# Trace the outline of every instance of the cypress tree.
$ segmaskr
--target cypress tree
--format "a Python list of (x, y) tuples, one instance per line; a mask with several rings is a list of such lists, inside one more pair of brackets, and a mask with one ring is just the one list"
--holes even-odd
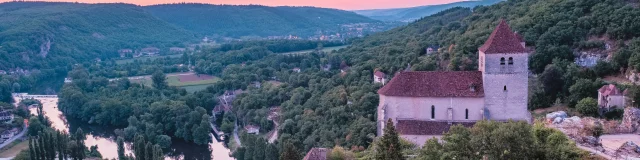
[(153, 157), (154, 151), (153, 153), (153, 148), (150, 142), (147, 142), (145, 146), (145, 159), (148, 160), (153, 160), (153, 159), (154, 155)]
[(164, 160), (164, 155), (161, 147), (159, 147), (161, 146), (157, 144), (153, 146), (153, 160)]
[(143, 136), (139, 135), (137, 135), (135, 139), (134, 146), (134, 155), (136, 159), (137, 160), (145, 160), (145, 152), (144, 154), (145, 148), (145, 141)]
[(387, 123), (385, 126), (383, 135), (376, 147), (376, 159), (379, 160), (400, 160), (405, 159), (402, 154), (401, 152), (401, 148), (398, 134), (395, 129), (395, 128), (391, 119), (388, 119)]
[(54, 160), (56, 156), (55, 141), (54, 137), (53, 132), (49, 131), (46, 133), (47, 141), (48, 159), (50, 160)]
[(45, 149), (46, 147), (44, 139), (42, 135), (42, 132), (41, 132), (37, 135), (41, 135), (39, 137), (38, 147), (39, 153), (38, 157), (39, 155), (40, 160), (46, 160), (46, 149)]
[(118, 137), (117, 140), (117, 147), (118, 159), (121, 160), (126, 160), (125, 150), (124, 145), (124, 141), (122, 137)]
[(29, 138), (29, 146), (30, 160), (37, 160), (36, 155), (35, 148), (34, 144), (33, 139), (30, 135)]

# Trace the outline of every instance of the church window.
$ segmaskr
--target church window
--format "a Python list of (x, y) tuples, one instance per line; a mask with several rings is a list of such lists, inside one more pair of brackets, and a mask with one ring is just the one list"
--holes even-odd
[(507, 91), (507, 89), (506, 84), (503, 89), (503, 91)]
[(431, 119), (435, 119), (435, 107), (433, 104), (431, 107)]
[(511, 57), (509, 57), (508, 62), (509, 65), (513, 65), (513, 58)]
[(505, 59), (503, 56), (500, 60), (500, 65), (505, 65)]
[(469, 113), (468, 109), (465, 109), (465, 119), (469, 119)]

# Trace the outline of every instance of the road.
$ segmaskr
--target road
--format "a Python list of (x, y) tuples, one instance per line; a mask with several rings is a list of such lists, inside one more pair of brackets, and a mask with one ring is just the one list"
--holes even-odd
[(5, 141), (4, 143), (0, 144), (0, 148), (4, 148), (6, 145), (10, 144), (17, 139), (23, 137), (27, 130), (27, 127), (25, 123), (23, 130), (19, 133), (11, 138)]
[(594, 153), (607, 159), (611, 160), (615, 159), (614, 158), (604, 153), (588, 147), (580, 145), (581, 144), (576, 144), (576, 146), (591, 153)]

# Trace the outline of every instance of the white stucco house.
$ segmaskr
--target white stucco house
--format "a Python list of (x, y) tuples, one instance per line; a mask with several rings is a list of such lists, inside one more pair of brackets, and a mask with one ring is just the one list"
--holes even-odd
[(601, 109), (609, 110), (608, 109), (620, 108), (624, 108), (626, 105), (626, 95), (628, 91), (629, 90), (626, 90), (622, 92), (614, 85), (612, 84), (608, 84), (610, 85), (605, 85), (601, 87), (598, 91), (598, 107), (599, 105)]
[(511, 29), (503, 19), (482, 47), (479, 48), (479, 71), (409, 71), (399, 72), (383, 87), (378, 91), (380, 98), (379, 105), (377, 109), (378, 119), (377, 135), (382, 136), (386, 121), (391, 119), (401, 137), (418, 145), (422, 146), (426, 140), (435, 137), (439, 137), (449, 130), (451, 126), (459, 124), (470, 127), (480, 120), (487, 120), (504, 121), (511, 120), (531, 122), (531, 116), (527, 108), (528, 98), (528, 52), (522, 44), (520, 39)]

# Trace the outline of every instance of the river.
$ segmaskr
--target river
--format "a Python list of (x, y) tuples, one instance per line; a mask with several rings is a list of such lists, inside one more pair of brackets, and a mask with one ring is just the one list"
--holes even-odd
[[(87, 138), (84, 142), (88, 146), (98, 145), (98, 150), (104, 158), (112, 159), (113, 158), (117, 159), (117, 146), (113, 130), (116, 128), (111, 128), (95, 125), (88, 125), (73, 119), (68, 120), (57, 107), (58, 98), (35, 98), (43, 102), (43, 111), (45, 115), (52, 123), (52, 127), (56, 129), (68, 132), (71, 130), (73, 134), (77, 128), (81, 128), (87, 134)], [(179, 140), (174, 139), (170, 148), (165, 150), (166, 155), (168, 160), (197, 159), (230, 160), (234, 160), (229, 156), (230, 150), (225, 147), (222, 142), (214, 141), (207, 146), (201, 146)], [(125, 148), (125, 154), (132, 154), (131, 145), (130, 143), (126, 143)], [(31, 108), (30, 110), (32, 114), (37, 114), (36, 108)], [(21, 99), (16, 98), (17, 104)]]

